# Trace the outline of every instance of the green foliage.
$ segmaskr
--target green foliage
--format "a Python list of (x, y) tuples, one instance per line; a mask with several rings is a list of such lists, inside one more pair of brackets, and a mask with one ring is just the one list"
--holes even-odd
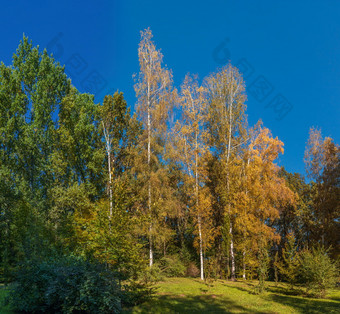
[(296, 279), (298, 275), (300, 265), (299, 258), (299, 254), (297, 250), (297, 247), (295, 243), (295, 238), (293, 234), (289, 234), (287, 237), (287, 241), (284, 248), (282, 252), (282, 261), (276, 264), (278, 265), (279, 271), (285, 281), (286, 280), (290, 283), (291, 287), (296, 281)]
[(116, 180), (113, 194), (114, 202), (111, 220), (109, 217), (109, 204), (106, 199), (99, 202), (87, 213), (77, 212), (75, 216), (75, 220), (77, 240), (78, 245), (77, 249), (81, 254), (92, 257), (104, 263), (108, 263), (115, 271), (120, 280), (125, 280), (136, 276), (145, 266), (141, 251), (142, 246), (139, 242), (134, 229), (137, 223), (135, 217), (132, 216), (131, 205), (132, 207), (133, 197), (129, 192), (129, 186), (127, 182)]
[(13, 62), (11, 66), (0, 65), (0, 209), (0, 236), (1, 260), (4, 270), (15, 267), (19, 260), (36, 258), (48, 252), (48, 248), (67, 246), (72, 243), (71, 217), (76, 210), (88, 207), (91, 200), (96, 198), (103, 192), (102, 171), (103, 155), (100, 148), (101, 140), (95, 125), (96, 107), (93, 101), (93, 96), (81, 94), (73, 87), (64, 72), (64, 68), (44, 51), (40, 52), (25, 36), (13, 57)]
[(156, 261), (152, 267), (147, 269), (141, 273), (141, 279), (147, 282), (158, 282), (163, 280), (167, 277), (171, 278), (172, 277), (181, 277), (185, 275), (187, 268), (178, 255), (172, 255), (170, 256), (165, 256)]
[(335, 286), (339, 276), (338, 263), (335, 262), (329, 257), (328, 252), (324, 247), (319, 246), (310, 250), (306, 250), (302, 252), (300, 260), (301, 264), (301, 279), (307, 290), (319, 297), (325, 297), (327, 290), (328, 289)]
[(274, 277), (275, 285), (277, 286), (279, 280), (278, 273), (279, 261), (278, 252), (276, 252), (274, 256), (273, 266), (274, 272)]
[(161, 258), (157, 263), (163, 275), (167, 277), (180, 277), (185, 275), (186, 267), (177, 255), (174, 255), (170, 256), (166, 256)]
[(255, 292), (260, 294), (264, 292), (266, 288), (265, 280), (266, 280), (268, 276), (268, 272), (269, 260), (268, 251), (264, 240), (261, 239), (260, 241), (258, 255), (258, 270), (257, 268), (259, 282), (258, 286), (255, 288)]
[(70, 255), (69, 257), (53, 258), (42, 261), (29, 261), (20, 266), (16, 274), (14, 287), (10, 294), (9, 300), (11, 305), (17, 310), (34, 313), (39, 312), (54, 312), (73, 313), (76, 311), (82, 311), (92, 313), (118, 313), (121, 309), (121, 296), (117, 281), (112, 272), (103, 265), (97, 264), (92, 264), (82, 259)]
[(151, 299), (155, 291), (154, 290), (150, 285), (144, 282), (132, 281), (128, 282), (130, 283), (124, 285), (122, 289), (121, 295), (122, 297), (122, 304), (127, 307), (134, 306), (138, 304), (140, 304)]
[(213, 257), (211, 257), (207, 259), (205, 263), (205, 267), (204, 271), (206, 279), (208, 280), (213, 279), (211, 280), (216, 280), (218, 277), (219, 267), (217, 258)]
[(153, 265), (153, 266), (146, 269), (142, 272), (139, 275), (139, 280), (140, 280), (148, 284), (157, 282), (162, 281), (166, 278), (165, 277), (160, 268), (158, 263), (157, 263)]
[(125, 171), (133, 166), (132, 161), (133, 149), (136, 145), (138, 141), (138, 137), (142, 131), (141, 124), (137, 121), (135, 117), (131, 117), (130, 110), (123, 96), (123, 93), (117, 91), (112, 95), (108, 95), (104, 97), (103, 105), (98, 108), (99, 120), (100, 124), (98, 126), (101, 133), (106, 134), (109, 146), (109, 152), (112, 165), (112, 173), (115, 178), (120, 175)]

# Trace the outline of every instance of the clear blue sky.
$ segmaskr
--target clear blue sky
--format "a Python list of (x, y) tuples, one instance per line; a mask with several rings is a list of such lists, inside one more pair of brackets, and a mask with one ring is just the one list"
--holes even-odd
[(235, 65), (240, 65), (246, 76), (248, 116), (251, 125), (261, 118), (266, 126), (285, 143), (285, 153), (278, 162), (289, 170), (304, 173), (303, 155), (309, 128), (313, 126), (321, 127), (324, 135), (333, 137), (339, 144), (340, 100), (340, 0), (268, 1), (239, 0), (209, 1), (103, 1), (71, 1), (28, 1), (18, 0), (13, 1), (1, 1), (1, 12), (0, 29), (1, 35), (0, 58), (5, 64), (9, 64), (13, 53), (24, 33), (42, 47), (48, 47), (66, 67), (74, 85), (83, 92), (94, 92), (98, 101), (107, 93), (117, 90), (123, 91), (130, 106), (135, 105), (132, 74), (138, 72), (137, 49), (141, 30), (147, 27), (152, 29), (157, 47), (162, 49), (165, 63), (173, 70), (175, 85), (179, 85), (187, 72), (197, 73), (201, 79), (229, 60)]

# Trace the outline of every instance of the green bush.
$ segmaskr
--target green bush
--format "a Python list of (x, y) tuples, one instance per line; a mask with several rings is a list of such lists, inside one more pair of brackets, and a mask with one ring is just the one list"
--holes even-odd
[(163, 257), (158, 260), (153, 266), (140, 273), (139, 279), (147, 283), (154, 282), (162, 281), (167, 277), (181, 277), (185, 275), (187, 269), (183, 262), (180, 259), (178, 255), (170, 255), (172, 256)]
[(179, 277), (184, 276), (186, 271), (186, 267), (177, 255), (170, 255), (172, 256), (162, 257), (157, 263), (157, 264), (163, 275), (167, 277)]
[(125, 306), (129, 307), (137, 305), (146, 301), (150, 299), (154, 293), (154, 289), (147, 285), (141, 282), (132, 281), (124, 285), (122, 292), (122, 304)]
[(158, 263), (155, 263), (150, 269), (148, 266), (148, 268), (139, 273), (138, 279), (141, 281), (146, 283), (147, 284), (161, 281), (165, 279), (165, 277), (160, 268)]
[(336, 263), (328, 256), (328, 252), (322, 247), (318, 247), (311, 250), (306, 250), (302, 252), (300, 260), (301, 266), (300, 271), (301, 275), (301, 279), (303, 283), (307, 288), (307, 292), (311, 291), (315, 295), (318, 297), (325, 297), (328, 288), (334, 287), (337, 281), (338, 275), (339, 275)]
[[(217, 280), (219, 275), (219, 266), (218, 259), (215, 257), (211, 257), (207, 259), (206, 260), (204, 264), (204, 270), (205, 278), (208, 280)], [(200, 271), (198, 268), (198, 273), (200, 276)]]
[(76, 312), (99, 313), (118, 313), (121, 309), (121, 304), (120, 291), (117, 282), (112, 273), (103, 265), (90, 263), (74, 256), (42, 261), (33, 261), (27, 262), (21, 266), (15, 275), (15, 284), (9, 296), (9, 302), (16, 310), (20, 311), (34, 313), (45, 312), (52, 312), (72, 313)]

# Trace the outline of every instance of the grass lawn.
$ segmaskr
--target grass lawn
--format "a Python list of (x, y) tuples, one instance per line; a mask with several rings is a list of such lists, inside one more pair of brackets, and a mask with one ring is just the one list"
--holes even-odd
[[(143, 304), (124, 311), (124, 313), (216, 313), (328, 313), (340, 313), (340, 289), (330, 290), (326, 299), (316, 299), (306, 298), (291, 291), (287, 291), (285, 284), (279, 284), (276, 288), (273, 283), (267, 283), (268, 287), (268, 291), (261, 295), (257, 295), (253, 293), (256, 282), (232, 282), (220, 280), (208, 284), (200, 282), (198, 279), (180, 278), (170, 278), (165, 281), (159, 283), (155, 286), (156, 293), (153, 299)], [(5, 287), (0, 285), (0, 314), (13, 314), (9, 307), (3, 307), (2, 302), (8, 291)]]
[(340, 289), (330, 290), (326, 299), (314, 299), (302, 297), (286, 290), (284, 284), (279, 284), (277, 288), (273, 283), (267, 283), (268, 287), (268, 291), (261, 295), (257, 295), (253, 293), (256, 282), (232, 282), (220, 280), (207, 284), (201, 282), (197, 279), (181, 278), (173, 278), (156, 284), (157, 291), (155, 297), (146, 303), (125, 311), (125, 313), (340, 313)]

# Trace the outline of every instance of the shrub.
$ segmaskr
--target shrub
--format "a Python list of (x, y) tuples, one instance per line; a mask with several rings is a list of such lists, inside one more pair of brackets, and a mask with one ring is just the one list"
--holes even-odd
[(196, 278), (197, 277), (200, 275), (200, 271), (196, 265), (192, 262), (190, 262), (186, 270), (186, 274), (187, 276)]
[(328, 251), (322, 247), (318, 247), (311, 250), (305, 250), (301, 255), (300, 261), (301, 263), (301, 277), (302, 281), (306, 287), (307, 291), (310, 291), (318, 297), (325, 297), (327, 289), (335, 286), (337, 279), (338, 275), (338, 271), (336, 263), (332, 261), (328, 255)]
[(171, 255), (173, 256), (162, 257), (157, 263), (158, 266), (164, 276), (169, 277), (180, 277), (185, 275), (186, 267), (177, 255)]
[(156, 263), (150, 268), (148, 268), (139, 273), (139, 277), (138, 275), (139, 280), (140, 280), (146, 283), (146, 284), (160, 281), (164, 280), (164, 276), (161, 269), (160, 268), (158, 263)]
[(116, 280), (111, 272), (104, 265), (96, 264), (92, 264), (79, 258), (73, 256), (43, 261), (30, 261), (21, 266), (17, 272), (15, 278), (16, 283), (9, 296), (9, 301), (16, 310), (33, 313), (42, 312), (54, 312), (71, 313), (78, 311), (93, 313), (115, 313), (120, 312), (121, 308), (120, 290)]
[[(204, 270), (205, 278), (208, 280), (215, 280), (218, 278), (219, 268), (219, 263), (216, 257), (211, 257), (207, 259), (206, 260), (204, 264)], [(200, 275), (200, 270), (199, 273)]]
[(150, 287), (150, 286), (140, 282), (132, 281), (125, 285), (124, 286), (122, 292), (122, 304), (125, 306), (129, 307), (137, 305), (146, 301), (150, 299), (154, 293), (154, 289)]

